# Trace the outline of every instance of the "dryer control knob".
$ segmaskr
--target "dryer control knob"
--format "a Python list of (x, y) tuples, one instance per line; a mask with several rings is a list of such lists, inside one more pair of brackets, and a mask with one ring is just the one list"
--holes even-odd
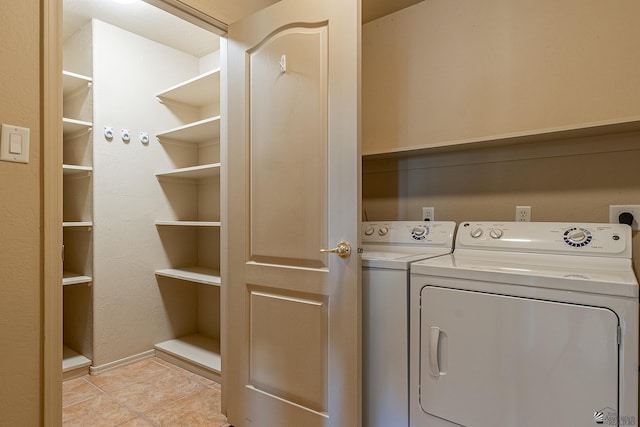
[(472, 238), (478, 238), (482, 236), (483, 232), (483, 230), (479, 227), (477, 227), (472, 230), (471, 230), (470, 234)]
[(371, 236), (374, 232), (375, 231), (374, 227), (370, 226), (364, 230), (364, 234), (367, 236)]
[(584, 230), (579, 229), (575, 229), (577, 230), (573, 230), (567, 235), (567, 239), (572, 242), (577, 243), (584, 241), (587, 237), (587, 235)]
[(384, 226), (383, 226), (379, 228), (378, 233), (381, 236), (385, 236), (388, 232), (389, 231), (388, 227)]
[(494, 239), (499, 239), (502, 237), (503, 233), (504, 232), (500, 229), (497, 229), (495, 228), (490, 230), (490, 237)]

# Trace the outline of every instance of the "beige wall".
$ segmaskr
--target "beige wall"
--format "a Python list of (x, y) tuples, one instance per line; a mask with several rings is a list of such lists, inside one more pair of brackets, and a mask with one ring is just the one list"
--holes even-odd
[(0, 73), (0, 122), (31, 128), (30, 164), (0, 162), (0, 337), (2, 344), (0, 355), (0, 426), (34, 426), (40, 424), (41, 316), (41, 232), (40, 96), (40, 36), (40, 2), (36, 0), (0, 1), (0, 55), (2, 66)]
[(634, 52), (640, 51), (640, 28), (633, 18), (640, 15), (640, 1), (620, 0), (613, 4), (599, 0), (494, 0), (477, 2), (429, 0), (369, 23), (363, 26), (362, 113), (363, 154), (372, 154), (409, 147), (431, 147), (461, 141), (489, 139), (498, 135), (529, 132), (640, 117), (640, 62)]

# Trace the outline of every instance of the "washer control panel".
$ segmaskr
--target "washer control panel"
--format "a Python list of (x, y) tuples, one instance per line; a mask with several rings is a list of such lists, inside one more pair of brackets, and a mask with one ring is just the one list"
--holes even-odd
[(464, 222), (459, 225), (456, 241), (456, 248), (464, 248), (480, 250), (512, 251), (517, 252), (552, 253), (581, 254), (592, 256), (626, 257), (631, 258), (631, 228), (626, 225), (618, 224), (599, 224), (595, 223), (579, 224), (566, 223), (504, 222)]
[(452, 246), (455, 229), (455, 223), (450, 221), (435, 221), (431, 222), (413, 221), (392, 221), (388, 222), (362, 222), (362, 243), (406, 244), (440, 246), (438, 245)]

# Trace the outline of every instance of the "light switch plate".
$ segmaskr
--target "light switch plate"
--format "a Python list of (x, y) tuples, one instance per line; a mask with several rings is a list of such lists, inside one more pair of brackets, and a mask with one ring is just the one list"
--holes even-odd
[(30, 129), (6, 124), (2, 124), (0, 144), (0, 160), (5, 161), (23, 163), (29, 163)]

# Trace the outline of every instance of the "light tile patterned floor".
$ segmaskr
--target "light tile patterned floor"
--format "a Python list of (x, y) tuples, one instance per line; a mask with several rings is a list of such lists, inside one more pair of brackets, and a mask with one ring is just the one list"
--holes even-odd
[(225, 416), (220, 411), (221, 385), (156, 358), (151, 358), (95, 376), (87, 376), (65, 381), (63, 385), (63, 427), (113, 427), (117, 426), (130, 427), (196, 427), (200, 426), (215, 427), (228, 426)]

